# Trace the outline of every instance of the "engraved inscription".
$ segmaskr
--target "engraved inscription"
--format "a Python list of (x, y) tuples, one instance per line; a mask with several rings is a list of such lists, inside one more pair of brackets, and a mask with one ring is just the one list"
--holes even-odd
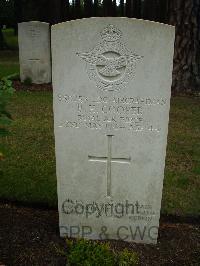
[(127, 96), (117, 97), (99, 96), (99, 97), (90, 99), (90, 96), (76, 95), (63, 95), (59, 94), (58, 99), (62, 104), (66, 104), (71, 106), (74, 110), (73, 117), (69, 117), (64, 121), (60, 122), (59, 127), (62, 128), (64, 127), (69, 128), (86, 128), (94, 130), (106, 130), (106, 132), (110, 130), (129, 130), (133, 132), (145, 132), (158, 133), (162, 130), (158, 125), (146, 119), (146, 114), (150, 111), (147, 109), (151, 108), (152, 111), (154, 107), (158, 106), (161, 108), (167, 103), (166, 99), (162, 98), (155, 98), (125, 97)]
[(116, 158), (112, 157), (112, 139), (113, 135), (107, 135), (108, 139), (108, 146), (107, 153), (107, 157), (101, 157), (88, 155), (88, 160), (94, 162), (106, 162), (107, 164), (107, 197), (111, 197), (111, 166), (112, 162), (121, 163), (130, 163), (131, 159), (131, 157), (125, 158)]
[(40, 59), (35, 58), (37, 59), (31, 58), (33, 59), (29, 59), (27, 60), (34, 61), (39, 61)]
[(39, 28), (35, 26), (30, 25), (29, 27), (29, 31), (30, 35), (33, 40), (38, 38), (40, 36), (41, 32)]
[(90, 52), (83, 52), (85, 53), (77, 52), (77, 55), (87, 62), (87, 69), (88, 75), (90, 79), (96, 82), (97, 87), (105, 91), (117, 91), (121, 89), (126, 87), (126, 85), (130, 80), (134, 78), (135, 74), (136, 62), (142, 58), (142, 57), (128, 50), (125, 46), (120, 40), (122, 36), (122, 32), (113, 25), (108, 25), (101, 33), (102, 41)]
[(40, 27), (35, 25), (29, 25), (28, 28), (28, 35), (29, 35), (28, 39), (31, 40), (31, 45), (33, 48), (31, 49), (29, 54), (30, 58), (27, 60), (33, 63), (37, 63), (40, 61), (39, 57), (41, 56), (39, 51), (41, 50), (41, 45), (39, 41), (41, 39), (41, 35), (42, 33)]

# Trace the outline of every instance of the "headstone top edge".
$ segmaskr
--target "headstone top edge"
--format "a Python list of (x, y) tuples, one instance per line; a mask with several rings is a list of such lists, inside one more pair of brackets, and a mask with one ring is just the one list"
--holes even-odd
[(166, 27), (170, 29), (175, 30), (175, 26), (163, 23), (147, 20), (134, 18), (122, 17), (91, 17), (87, 18), (84, 18), (72, 20), (67, 21), (55, 24), (51, 26), (52, 31), (53, 30), (58, 27), (61, 27), (67, 24), (76, 23), (81, 22), (79, 21), (94, 20), (100, 20), (104, 21), (108, 20), (108, 23), (110, 19), (116, 20), (117, 21), (122, 20), (135, 21), (147, 24), (147, 23), (153, 25), (153, 24), (159, 27)]
[(25, 24), (23, 25), (28, 24), (32, 23), (33, 24), (38, 23), (46, 25), (50, 25), (50, 24), (46, 22), (36, 21), (24, 21), (26, 22), (22, 22), (18, 23), (18, 25), (22, 25)]

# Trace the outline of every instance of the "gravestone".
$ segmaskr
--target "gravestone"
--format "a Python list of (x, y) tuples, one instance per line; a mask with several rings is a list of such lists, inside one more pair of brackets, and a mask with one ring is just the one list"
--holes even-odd
[(35, 21), (29, 22), (23, 22), (18, 24), (18, 32), (19, 50), (20, 72), (20, 78), (22, 82), (29, 77), (33, 83), (38, 84), (47, 83), (51, 82), (51, 67), (50, 44), (50, 31), (49, 24), (47, 23)]
[(52, 27), (52, 55), (54, 102), (54, 124), (55, 138), (60, 232), (61, 236), (78, 237), (83, 237), (91, 239), (114, 239), (146, 243), (156, 243), (158, 231), (164, 172), (170, 102), (170, 90), (172, 74), (174, 27), (166, 25), (142, 20), (123, 18), (89, 18), (59, 24)]

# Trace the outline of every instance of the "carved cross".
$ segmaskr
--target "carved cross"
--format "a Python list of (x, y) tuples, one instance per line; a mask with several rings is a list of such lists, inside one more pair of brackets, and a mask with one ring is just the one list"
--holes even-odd
[(108, 141), (107, 156), (103, 157), (95, 156), (88, 155), (88, 160), (92, 162), (102, 162), (107, 163), (107, 197), (111, 197), (111, 167), (112, 163), (126, 163), (130, 164), (131, 158), (132, 157), (124, 158), (118, 158), (112, 157), (112, 139), (113, 135), (107, 135)]

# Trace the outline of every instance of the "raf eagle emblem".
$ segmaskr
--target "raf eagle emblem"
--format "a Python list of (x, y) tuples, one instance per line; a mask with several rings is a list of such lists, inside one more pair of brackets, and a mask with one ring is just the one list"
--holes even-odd
[(87, 63), (87, 71), (90, 79), (95, 81), (98, 88), (108, 91), (114, 91), (122, 89), (128, 82), (131, 79), (135, 76), (135, 72), (136, 62), (143, 57), (127, 51), (125, 45), (118, 41), (122, 35), (121, 31), (116, 28), (112, 25), (109, 25), (103, 30), (101, 34), (103, 41), (98, 45), (90, 52), (80, 53), (78, 51), (77, 55)]

